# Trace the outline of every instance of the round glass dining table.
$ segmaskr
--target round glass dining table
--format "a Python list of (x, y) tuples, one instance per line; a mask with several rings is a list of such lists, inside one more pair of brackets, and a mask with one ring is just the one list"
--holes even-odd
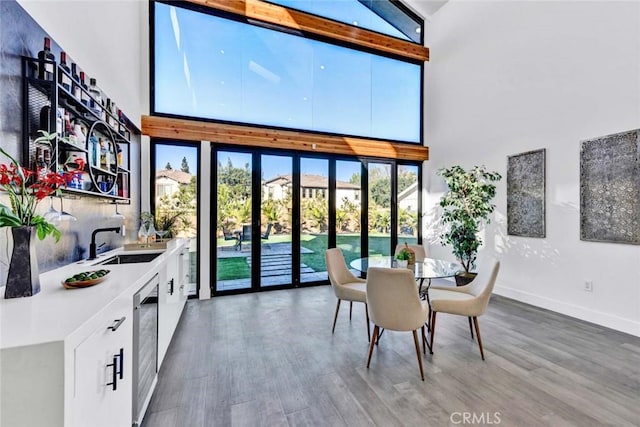
[[(464, 271), (462, 265), (458, 263), (442, 260), (430, 258), (426, 258), (421, 262), (416, 261), (415, 264), (409, 265), (405, 268), (412, 270), (417, 281), (419, 281), (419, 292), (422, 298), (428, 297), (427, 292), (431, 284), (431, 279), (446, 278), (453, 277)], [(397, 268), (395, 256), (374, 256), (354, 259), (350, 264), (351, 268), (366, 273), (369, 267), (393, 268)], [(428, 280), (426, 289), (423, 291), (424, 280)]]
[[(457, 274), (463, 271), (463, 267), (458, 263), (442, 260), (430, 258), (425, 258), (424, 261), (413, 264), (406, 267), (414, 272), (415, 278), (423, 281), (432, 279), (453, 277)], [(350, 263), (351, 268), (366, 273), (369, 267), (397, 268), (395, 257), (391, 256), (376, 256), (372, 257), (357, 258)]]

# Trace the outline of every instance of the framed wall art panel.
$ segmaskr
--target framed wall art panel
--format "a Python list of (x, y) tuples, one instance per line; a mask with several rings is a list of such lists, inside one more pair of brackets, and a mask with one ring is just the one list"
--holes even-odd
[(634, 130), (582, 141), (580, 155), (580, 240), (632, 244), (640, 244), (640, 130)]
[(508, 157), (507, 176), (507, 230), (509, 235), (544, 238), (546, 234), (545, 217), (545, 167), (546, 149), (541, 149), (513, 155)]

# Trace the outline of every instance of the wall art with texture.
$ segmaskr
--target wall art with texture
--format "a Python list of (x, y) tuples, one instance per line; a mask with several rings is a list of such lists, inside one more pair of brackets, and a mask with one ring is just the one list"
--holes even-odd
[(581, 145), (580, 160), (580, 228), (581, 240), (634, 244), (640, 244), (640, 130), (633, 130), (584, 141)]
[(519, 154), (508, 157), (507, 176), (507, 230), (509, 235), (529, 237), (545, 237), (545, 165), (546, 149), (540, 149)]

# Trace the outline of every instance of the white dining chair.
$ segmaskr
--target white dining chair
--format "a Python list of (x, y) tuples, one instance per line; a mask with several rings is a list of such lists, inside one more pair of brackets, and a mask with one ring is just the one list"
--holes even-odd
[(424, 373), (417, 332), (419, 328), (422, 333), (423, 346), (426, 342), (425, 329), (425, 323), (428, 317), (429, 309), (426, 301), (421, 301), (415, 282), (413, 273), (407, 269), (396, 269), (369, 267), (367, 274), (367, 283), (366, 292), (370, 318), (374, 325), (373, 339), (371, 339), (367, 363), (367, 368), (369, 368), (374, 347), (379, 338), (380, 328), (396, 331), (412, 331), (421, 377), (424, 382)]
[(361, 302), (365, 304), (365, 311), (368, 339), (371, 340), (368, 309), (366, 295), (366, 280), (357, 277), (351, 273), (347, 267), (342, 251), (338, 248), (327, 249), (325, 255), (327, 270), (330, 282), (337, 298), (337, 302), (332, 329), (332, 333), (334, 333), (341, 301), (345, 300), (350, 302), (350, 319), (351, 321), (352, 307), (353, 302)]

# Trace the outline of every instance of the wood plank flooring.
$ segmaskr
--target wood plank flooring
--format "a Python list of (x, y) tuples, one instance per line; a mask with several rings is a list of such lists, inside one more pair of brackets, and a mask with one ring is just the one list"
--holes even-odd
[[(143, 427), (260, 426), (421, 426), (469, 425), (534, 426), (640, 426), (640, 339), (503, 298), (493, 296), (487, 313), (479, 319), (486, 359), (483, 363), (476, 342), (470, 339), (467, 318), (439, 314), (434, 353), (424, 358), (425, 381), (421, 382), (411, 333), (386, 331), (374, 352), (370, 369), (365, 369), (368, 347), (363, 304), (354, 304), (353, 321), (349, 322), (349, 305), (343, 303), (334, 335), (330, 334), (336, 300), (329, 286), (221, 297), (206, 301), (189, 301), (164, 363)], [(469, 422), (461, 424), (466, 412)]]

